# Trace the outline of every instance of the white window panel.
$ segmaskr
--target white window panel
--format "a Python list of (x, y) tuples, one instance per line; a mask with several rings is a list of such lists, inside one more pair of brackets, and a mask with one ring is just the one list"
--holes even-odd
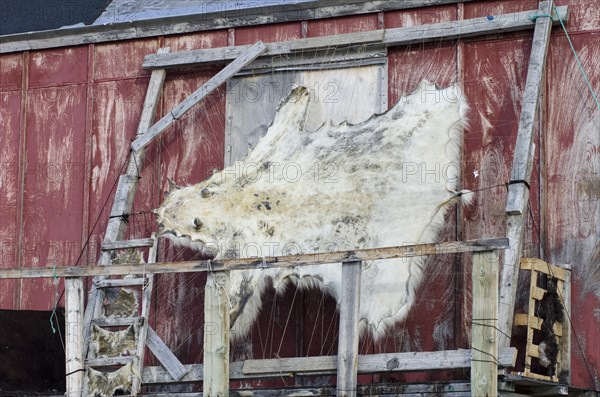
[(387, 68), (384, 60), (378, 64), (355, 67), (331, 69), (274, 72), (272, 73), (239, 77), (229, 80), (227, 86), (227, 117), (225, 143), (225, 164), (229, 165), (244, 157), (250, 147), (254, 146), (266, 132), (273, 119), (278, 105), (289, 93), (294, 85), (302, 85), (310, 90), (311, 100), (308, 112), (310, 116), (305, 127), (309, 130), (314, 130), (324, 123), (330, 121), (336, 124), (346, 121), (356, 123), (365, 120), (375, 113), (379, 113), (387, 109)]

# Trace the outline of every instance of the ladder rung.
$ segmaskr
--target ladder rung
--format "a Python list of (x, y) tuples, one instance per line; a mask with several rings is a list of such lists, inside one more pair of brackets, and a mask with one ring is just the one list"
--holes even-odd
[(143, 317), (139, 316), (137, 317), (115, 318), (111, 318), (101, 317), (92, 320), (97, 326), (106, 327), (113, 327), (128, 326), (136, 323), (140, 325), (143, 324)]
[[(515, 319), (514, 326), (529, 326), (537, 330), (542, 330), (542, 325), (544, 320), (540, 318), (534, 316), (530, 317), (526, 314), (519, 313), (521, 314), (515, 314)], [(562, 323), (555, 322), (553, 325), (553, 330), (554, 334), (558, 336), (562, 336)]]
[(146, 239), (123, 240), (116, 241), (111, 243), (105, 243), (101, 246), (103, 251), (123, 249), (126, 249), (142, 247), (149, 247), (154, 244), (154, 240), (151, 238), (144, 238)]
[(144, 286), (147, 282), (147, 278), (126, 278), (122, 279), (108, 279), (95, 281), (96, 288), (106, 288), (116, 287), (139, 286)]
[(86, 359), (86, 365), (93, 367), (101, 367), (112, 366), (125, 365), (129, 363), (133, 360), (133, 356), (122, 356), (118, 357), (107, 357), (91, 359)]

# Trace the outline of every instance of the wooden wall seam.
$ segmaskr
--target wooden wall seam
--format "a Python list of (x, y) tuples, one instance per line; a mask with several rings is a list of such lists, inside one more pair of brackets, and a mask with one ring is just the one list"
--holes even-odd
[[(24, 266), (23, 261), (24, 219), (25, 180), (27, 168), (26, 142), (27, 116), (28, 93), (29, 77), (29, 51), (24, 51), (22, 59), (23, 64), (23, 68), (21, 90), (20, 128), (19, 135), (18, 161), (19, 165), (18, 172), (18, 177), (20, 194), (18, 195), (17, 208), (18, 237), (17, 262), (17, 267), (20, 268)], [(18, 310), (22, 310), (22, 292), (24, 279), (20, 279), (17, 283), (13, 305), (14, 309)]]

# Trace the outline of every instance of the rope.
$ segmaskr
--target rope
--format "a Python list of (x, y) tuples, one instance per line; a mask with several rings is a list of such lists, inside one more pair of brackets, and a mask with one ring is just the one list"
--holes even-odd
[[(58, 304), (63, 295), (65, 291), (64, 288), (62, 292), (58, 297), (58, 285), (60, 280), (56, 272), (56, 266), (54, 263), (53, 268), (53, 273), (54, 295), (54, 304), (52, 312), (49, 320), (53, 335), (54, 333), (55, 335), (58, 329), (59, 337), (64, 352), (66, 351), (61, 329), (57, 314), (57, 310)], [(55, 328), (53, 320), (56, 322), (56, 328)]]
[[(598, 110), (600, 110), (600, 101), (592, 86), (590, 79), (585, 70), (577, 52), (575, 48), (568, 32), (562, 20), (562, 18), (558, 18), (561, 26), (564, 32), (574, 56), (583, 77), (597, 106)], [(558, 15), (555, 4), (553, 7), (554, 10)]]
[(57, 299), (58, 293), (57, 289), (58, 281), (58, 277), (56, 273), (56, 266), (57, 265), (53, 264), (53, 273), (54, 295), (54, 306), (49, 320), (53, 334), (56, 334), (56, 330), (54, 326), (53, 320), (56, 315), (57, 306), (58, 304)]
[(505, 336), (510, 340), (511, 336), (502, 331), (498, 326), (494, 324), (488, 324), (478, 322), (480, 321), (498, 321), (497, 317), (496, 319), (472, 319), (472, 325), (476, 325), (486, 327), (493, 328), (498, 332), (504, 335)]
[[(75, 266), (78, 265), (89, 244), (94, 231), (99, 222), (104, 211), (110, 199), (111, 195), (118, 183), (120, 177), (117, 177), (111, 188), (109, 193), (89, 233), (76, 261), (75, 262)], [(49, 320), (53, 334), (55, 334), (56, 330), (53, 323), (53, 319), (55, 319), (60, 333), (60, 327), (58, 324), (58, 318), (56, 312), (57, 307), (58, 303), (64, 294), (66, 289), (63, 288), (60, 296), (55, 301), (54, 307), (51, 315)], [(55, 281), (55, 296), (56, 298), (58, 282), (57, 284), (56, 280), (58, 277), (56, 273), (56, 266), (54, 263), (53, 268), (53, 278)], [(126, 158), (123, 164), (122, 164), (120, 172), (122, 173), (127, 163), (127, 159)], [(63, 345), (64, 350), (64, 342), (61, 334), (61, 342)]]

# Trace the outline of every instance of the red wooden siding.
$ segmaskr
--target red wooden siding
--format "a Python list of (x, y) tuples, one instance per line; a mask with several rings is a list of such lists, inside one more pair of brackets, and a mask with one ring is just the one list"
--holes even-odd
[[(600, 227), (600, 114), (572, 56), (567, 40), (558, 34), (551, 43), (548, 73), (551, 77), (547, 85), (547, 132), (544, 138), (545, 158), (544, 165), (546, 185), (544, 203), (547, 219), (545, 225), (545, 254), (551, 262), (568, 263), (573, 267), (573, 308), (572, 319), (577, 339), (572, 342), (572, 380), (574, 384), (585, 385), (591, 383), (580, 345), (593, 375), (596, 379), (596, 387), (600, 389), (600, 339), (597, 334), (600, 327), (600, 247), (599, 243)], [(600, 81), (600, 31), (577, 35), (572, 36), (574, 46), (578, 49), (583, 66), (589, 72), (592, 85), (598, 93)]]
[[(112, 201), (112, 188), (129, 153), (129, 145), (135, 135), (150, 72), (140, 68), (144, 56), (167, 46), (173, 51), (245, 44), (319, 36), (394, 27), (493, 15), (537, 8), (537, 0), (499, 0), (399, 11), (365, 15), (237, 29), (2, 55), (0, 61), (0, 268), (74, 264), (90, 232), (92, 241), (82, 263), (96, 261)], [(600, 348), (597, 332), (600, 327), (600, 250), (597, 243), (600, 220), (600, 112), (596, 109), (560, 28), (555, 29), (551, 43), (543, 105), (539, 111), (544, 120), (536, 141), (536, 164), (531, 186), (532, 209), (526, 232), (525, 255), (573, 265), (573, 324), (583, 350), (574, 338), (572, 384), (581, 387), (593, 387), (585, 361), (599, 384)], [(504, 236), (506, 189), (514, 148), (531, 44), (531, 31), (498, 38), (470, 39), (460, 43), (440, 43), (388, 49), (388, 104), (392, 105), (425, 78), (442, 86), (461, 81), (471, 109), (464, 140), (463, 187), (476, 191), (476, 205), (449, 215), (443, 235), (446, 240)], [(221, 88), (181, 119), (149, 148), (126, 237), (145, 237), (157, 228), (149, 211), (158, 206), (167, 188), (167, 176), (182, 184), (195, 184), (223, 166), (226, 88)], [(468, 348), (470, 337), (470, 261), (466, 258), (448, 257), (429, 262), (414, 311), (382, 343), (375, 345), (368, 337), (361, 342), (361, 352)], [(251, 342), (235, 344), (236, 358), (331, 354), (336, 352), (337, 317), (332, 299), (315, 292), (297, 293), (293, 288), (283, 296), (267, 296), (258, 324), (253, 327)], [(204, 276), (183, 274), (158, 276), (151, 324), (184, 363), (201, 362)], [(597, 92), (600, 85), (600, 16), (596, 0), (562, 0), (557, 3), (570, 6), (569, 30)], [(54, 290), (52, 280), (0, 281), (0, 308), (49, 310), (53, 306)], [(197, 71), (169, 71), (158, 111), (160, 117), (218, 71), (217, 65)], [(414, 374), (391, 377), (407, 381), (465, 378), (463, 372), (436, 374)], [(160, 260), (191, 259), (197, 254), (162, 243)], [(361, 378), (363, 382), (381, 379), (377, 376)], [(284, 384), (259, 381), (259, 385)]]
[[(19, 155), (21, 123), (23, 54), (12, 55), (0, 57), (0, 118), (2, 126), (0, 130), (0, 182), (0, 268), (9, 268), (19, 266), (19, 225), (21, 224), (18, 205), (21, 195)], [(0, 284), (0, 307), (11, 309), (17, 307), (17, 293), (20, 280), (2, 280)]]
[(302, 38), (302, 22), (294, 22), (292, 23), (286, 23), (256, 27), (244, 27), (235, 29), (235, 44), (238, 45), (252, 44), (260, 40), (264, 42), (289, 41)]

